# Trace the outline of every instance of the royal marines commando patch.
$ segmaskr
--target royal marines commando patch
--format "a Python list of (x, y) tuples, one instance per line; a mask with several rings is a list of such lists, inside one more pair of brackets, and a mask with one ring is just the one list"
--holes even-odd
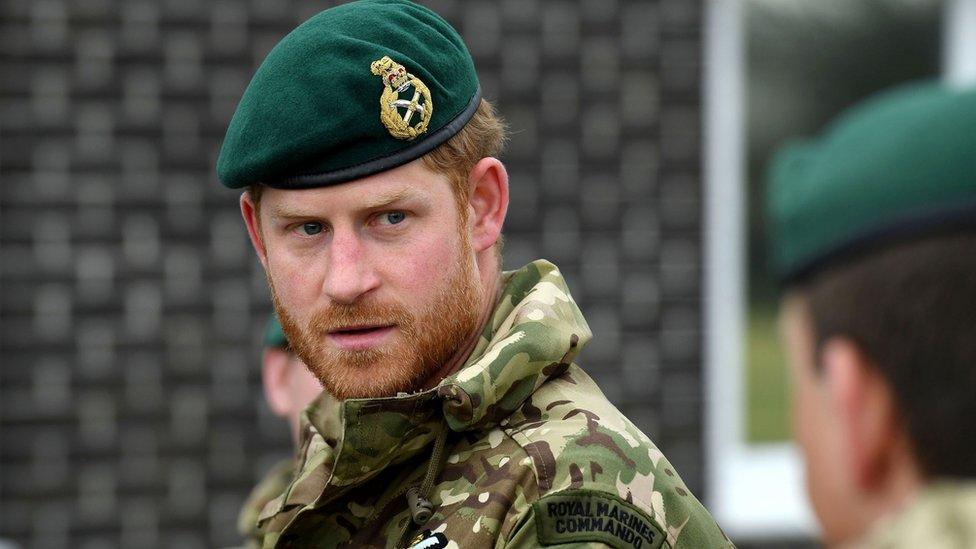
[(557, 493), (542, 498), (533, 505), (537, 529), (538, 542), (542, 545), (548, 545), (577, 542), (601, 542), (618, 549), (659, 549), (665, 540), (664, 532), (647, 514), (632, 504), (610, 494), (587, 490), (572, 490)]

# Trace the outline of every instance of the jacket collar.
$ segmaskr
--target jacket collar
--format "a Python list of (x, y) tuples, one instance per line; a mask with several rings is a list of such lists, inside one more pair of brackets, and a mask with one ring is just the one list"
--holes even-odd
[(538, 260), (517, 271), (506, 273), (505, 285), (493, 315), (471, 357), (459, 371), (443, 380), (436, 390), (443, 399), (443, 416), (453, 431), (490, 428), (512, 413), (548, 379), (561, 375), (591, 337), (591, 332), (556, 266), (544, 260)]

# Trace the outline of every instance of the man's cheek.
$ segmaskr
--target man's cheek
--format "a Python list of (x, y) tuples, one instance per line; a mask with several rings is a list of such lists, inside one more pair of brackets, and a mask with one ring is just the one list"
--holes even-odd
[(439, 241), (432, 241), (428, 245), (420, 247), (413, 253), (401, 260), (398, 270), (407, 275), (403, 280), (412, 290), (421, 291), (446, 280), (458, 261), (458, 256), (444, 240)]
[(294, 269), (287, 265), (278, 264), (269, 269), (269, 277), (274, 287), (280, 303), (297, 319), (305, 317), (301, 312), (305, 304), (312, 304), (316, 302), (317, 289), (322, 287), (320, 278), (316, 283), (316, 279), (308, 269)]

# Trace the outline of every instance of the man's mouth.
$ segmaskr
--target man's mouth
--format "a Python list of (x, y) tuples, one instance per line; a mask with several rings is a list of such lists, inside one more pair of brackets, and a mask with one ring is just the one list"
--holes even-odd
[(370, 324), (372, 325), (349, 326), (345, 326), (328, 332), (329, 339), (339, 348), (347, 351), (366, 350), (381, 344), (395, 329), (395, 325), (389, 324)]
[(377, 324), (375, 325), (349, 326), (336, 329), (329, 332), (330, 334), (345, 335), (352, 335), (365, 334), (391, 327), (393, 325), (383, 325)]

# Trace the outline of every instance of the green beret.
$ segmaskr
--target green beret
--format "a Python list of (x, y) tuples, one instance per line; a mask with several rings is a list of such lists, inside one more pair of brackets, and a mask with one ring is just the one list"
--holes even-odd
[(767, 172), (767, 218), (770, 230), (772, 265), (775, 273), (784, 283), (796, 282), (814, 272), (885, 243), (942, 231), (976, 228), (976, 89), (954, 89), (936, 83), (906, 85), (880, 94), (845, 112), (816, 140), (789, 145), (775, 156)]
[(246, 89), (227, 130), (217, 164), (218, 179), (227, 187), (238, 188), (257, 183), (279, 188), (306, 188), (337, 184), (393, 168), (424, 155), (457, 133), (476, 112), (481, 96), (473, 61), (460, 36), (446, 21), (425, 7), (403, 0), (360, 0), (325, 10), (306, 21), (281, 40), (264, 60)]
[(263, 347), (268, 348), (288, 348), (289, 345), (280, 323), (276, 314), (272, 312), (266, 324), (263, 336)]

